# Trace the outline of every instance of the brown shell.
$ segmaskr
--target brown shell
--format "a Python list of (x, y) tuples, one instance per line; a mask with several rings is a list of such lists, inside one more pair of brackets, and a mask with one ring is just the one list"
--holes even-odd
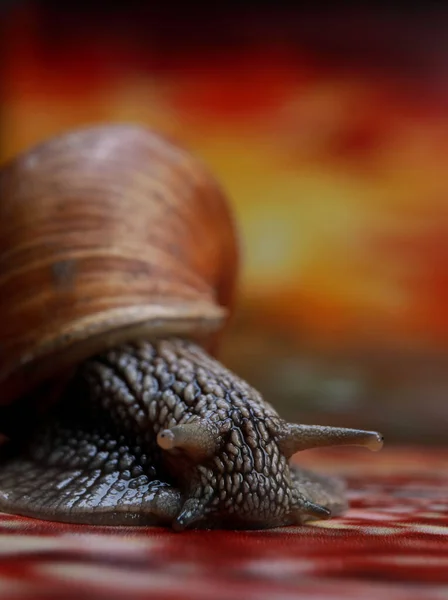
[(61, 369), (115, 344), (143, 337), (172, 334), (202, 336), (210, 340), (222, 328), (233, 300), (237, 267), (237, 244), (232, 216), (223, 193), (201, 162), (165, 138), (142, 127), (130, 125), (112, 125), (79, 130), (47, 141), (15, 159), (4, 167), (0, 174), (0, 404), (8, 403)]

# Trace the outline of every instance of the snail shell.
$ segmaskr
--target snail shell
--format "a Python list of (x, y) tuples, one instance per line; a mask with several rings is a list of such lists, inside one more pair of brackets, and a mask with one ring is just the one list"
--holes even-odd
[(162, 336), (172, 333), (200, 337), (205, 345), (211, 344), (210, 335), (223, 328), (233, 301), (237, 269), (237, 244), (232, 216), (220, 188), (199, 160), (155, 133), (137, 126), (115, 125), (82, 130), (47, 141), (5, 166), (0, 176), (0, 312), (2, 319), (0, 338), (0, 367), (1, 403), (7, 403), (66, 366), (125, 341), (143, 339), (156, 333)]
[[(0, 510), (53, 520), (98, 524), (167, 524), (178, 530), (193, 527), (254, 528), (293, 524), (341, 513), (346, 507), (344, 488), (340, 481), (321, 477), (289, 464), (290, 457), (301, 449), (334, 444), (356, 444), (379, 450), (383, 440), (377, 432), (286, 423), (260, 394), (213, 358), (218, 338), (232, 311), (238, 263), (238, 251), (232, 214), (218, 184), (199, 161), (164, 137), (137, 126), (113, 125), (81, 130), (45, 142), (7, 164), (0, 173), (0, 312), (2, 323), (0, 338), (1, 429), (8, 421), (11, 440), (0, 455)], [(51, 407), (45, 395), (52, 386), (58, 391)], [(46, 410), (32, 413), (43, 398)]]

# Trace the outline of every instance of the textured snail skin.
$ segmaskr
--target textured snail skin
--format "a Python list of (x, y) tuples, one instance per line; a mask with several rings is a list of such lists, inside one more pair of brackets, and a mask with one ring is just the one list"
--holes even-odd
[[(68, 387), (65, 396), (26, 441), (8, 449), (0, 467), (0, 510), (52, 520), (96, 524), (170, 525), (177, 531), (190, 527), (205, 528), (264, 528), (299, 523), (341, 513), (347, 506), (343, 484), (338, 480), (322, 477), (291, 466), (281, 449), (289, 426), (255, 390), (206, 354), (199, 345), (181, 340), (172, 339), (123, 346), (88, 361), (82, 365)], [(328, 437), (328, 427), (311, 429), (314, 446), (335, 442)], [(371, 442), (375, 443), (375, 434), (369, 434)], [(175, 447), (176, 435), (181, 446)], [(354, 436), (367, 433), (353, 431)]]

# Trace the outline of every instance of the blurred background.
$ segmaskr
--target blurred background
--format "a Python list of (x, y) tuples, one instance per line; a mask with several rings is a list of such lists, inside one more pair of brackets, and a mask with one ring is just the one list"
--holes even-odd
[(243, 7), (156, 4), (129, 1), (124, 3), (10, 1), (1, 8), (1, 161), (60, 131), (105, 121), (139, 122), (173, 135), (206, 161), (227, 190), (240, 225), (244, 258), (237, 315), (223, 345), (222, 359), (259, 389), (290, 420), (381, 429), (392, 442), (446, 443), (448, 416), (448, 9), (423, 7), (349, 9), (292, 9), (273, 2), (244, 3)]

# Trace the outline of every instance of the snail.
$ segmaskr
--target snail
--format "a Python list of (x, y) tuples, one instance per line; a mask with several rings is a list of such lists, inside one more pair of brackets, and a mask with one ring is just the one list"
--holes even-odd
[(361, 445), (377, 451), (383, 444), (378, 432), (287, 423), (254, 388), (223, 366), (216, 358), (219, 340), (234, 307), (239, 256), (236, 227), (227, 199), (205, 164), (167, 137), (137, 125), (113, 124), (84, 128), (51, 138), (6, 163), (0, 173), (0, 430), (7, 438), (0, 455), (0, 511), (53, 521), (102, 525), (161, 525), (180, 531), (189, 528), (255, 529), (305, 523), (343, 513), (347, 507), (345, 485), (338, 479), (315, 474), (290, 463), (290, 458), (300, 450), (329, 445)]

